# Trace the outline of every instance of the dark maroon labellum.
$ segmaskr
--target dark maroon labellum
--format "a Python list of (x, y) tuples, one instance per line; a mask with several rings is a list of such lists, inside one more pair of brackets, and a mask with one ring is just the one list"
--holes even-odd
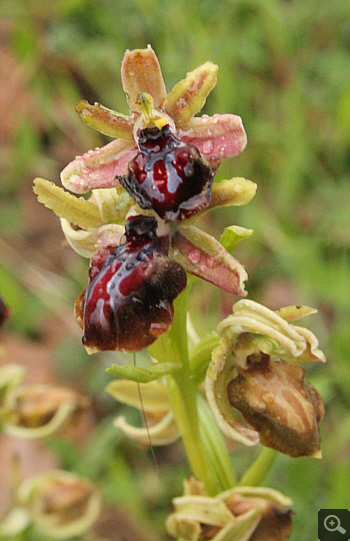
[(167, 236), (157, 237), (157, 220), (152, 217), (136, 216), (129, 219), (126, 224), (125, 243), (117, 247), (110, 246), (99, 252), (92, 258), (89, 274), (90, 282), (86, 291), (76, 302), (76, 316), (78, 322), (83, 320), (84, 335), (83, 340), (84, 345), (102, 350), (139, 351), (154, 342), (158, 336), (170, 328), (173, 318), (173, 301), (186, 285), (186, 274), (182, 266), (167, 257), (169, 240)]
[(179, 221), (190, 218), (201, 210), (209, 206), (211, 198), (211, 188), (216, 169), (208, 165), (203, 159), (195, 146), (178, 140), (167, 125), (160, 130), (154, 127), (142, 130), (139, 135), (138, 142), (140, 153), (129, 163), (127, 176), (118, 178), (121, 184), (143, 209), (153, 208), (161, 218), (167, 220)]

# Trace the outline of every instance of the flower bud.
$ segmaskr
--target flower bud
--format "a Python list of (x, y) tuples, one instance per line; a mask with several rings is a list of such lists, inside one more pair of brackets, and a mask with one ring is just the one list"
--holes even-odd
[(49, 472), (45, 472), (28, 479), (18, 488), (18, 499), (21, 505), (27, 509), (35, 526), (45, 534), (60, 539), (64, 539), (84, 534), (93, 524), (99, 516), (101, 509), (101, 494), (88, 480), (81, 478), (74, 474), (59, 470), (54, 470)]

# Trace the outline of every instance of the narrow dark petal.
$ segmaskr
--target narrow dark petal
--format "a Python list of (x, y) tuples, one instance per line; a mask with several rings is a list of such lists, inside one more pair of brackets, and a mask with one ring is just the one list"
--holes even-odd
[(195, 146), (180, 141), (173, 135), (168, 126), (161, 129), (155, 128), (150, 128), (140, 131), (138, 144), (141, 152), (129, 163), (128, 174), (124, 177), (118, 177), (121, 184), (142, 208), (155, 210), (161, 218), (166, 220), (181, 221), (189, 218), (210, 205), (211, 197), (211, 188), (216, 169), (208, 165), (202, 158)]
[(138, 216), (127, 220), (125, 236), (126, 242), (117, 247), (110, 246), (95, 255), (91, 262), (90, 273), (90, 282), (85, 295), (79, 298), (76, 304), (76, 317), (78, 322), (83, 322), (84, 333), (83, 342), (85, 346), (105, 350), (139, 351), (154, 342), (158, 336), (170, 328), (173, 318), (173, 301), (186, 285), (186, 274), (182, 266), (167, 257), (169, 237), (158, 237), (156, 232), (157, 222), (153, 217)]

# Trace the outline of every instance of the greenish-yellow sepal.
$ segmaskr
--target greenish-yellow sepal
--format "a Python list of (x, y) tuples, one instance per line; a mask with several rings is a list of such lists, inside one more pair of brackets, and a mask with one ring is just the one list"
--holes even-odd
[(133, 141), (133, 127), (134, 121), (132, 117), (128, 117), (107, 108), (96, 102), (93, 106), (84, 100), (80, 102), (76, 105), (76, 110), (85, 124), (108, 136), (116, 138), (121, 138), (126, 140)]
[(72, 195), (67, 192), (53, 183), (44, 179), (38, 178), (34, 180), (34, 192), (37, 196), (39, 201), (61, 218), (65, 218), (70, 223), (72, 223), (84, 229), (100, 227), (103, 223), (101, 219), (99, 208), (96, 204), (90, 202)]
[(166, 112), (170, 115), (177, 124), (184, 123), (189, 120), (199, 111), (202, 109), (208, 95), (216, 83), (217, 77), (218, 66), (209, 61), (190, 72), (186, 74), (186, 78), (179, 82), (175, 86), (165, 99), (164, 108)]
[(242, 206), (249, 203), (255, 195), (257, 187), (256, 183), (242, 177), (235, 177), (228, 180), (223, 180), (212, 185), (212, 197), (210, 207), (210, 209), (221, 206)]

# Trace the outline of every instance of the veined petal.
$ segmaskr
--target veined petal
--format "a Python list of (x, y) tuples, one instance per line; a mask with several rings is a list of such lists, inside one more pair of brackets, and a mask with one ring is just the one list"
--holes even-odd
[(86, 153), (82, 156), (78, 157), (62, 170), (61, 180), (64, 187), (75, 193), (82, 194), (86, 193), (92, 189), (101, 188), (111, 188), (117, 186), (119, 183), (116, 176), (126, 174), (128, 162), (133, 159), (138, 152), (136, 145), (132, 145), (131, 142), (120, 139), (116, 139), (103, 147)]
[(134, 119), (109, 109), (97, 103), (90, 105), (87, 101), (83, 100), (76, 105), (76, 110), (84, 123), (102, 133), (108, 136), (124, 139), (128, 141), (133, 141), (133, 133)]
[(204, 115), (201, 117), (192, 118), (180, 133), (180, 139), (185, 142), (191, 143), (196, 146), (201, 154), (210, 164), (215, 165), (226, 159), (232, 158), (242, 153), (247, 143), (247, 137), (240, 117), (232, 114), (216, 114), (211, 117)]
[(225, 250), (221, 244), (213, 237), (193, 226), (178, 226), (173, 233), (172, 238), (172, 257), (185, 268), (186, 271), (207, 281), (216, 285), (224, 290), (237, 295), (245, 296), (244, 286), (244, 282), (247, 278), (247, 274), (243, 266)]
[[(237, 368), (237, 376), (225, 386), (224, 390), (230, 404), (241, 413), (247, 423), (258, 432), (262, 444), (293, 457), (304, 456), (311, 456), (315, 458), (321, 458), (319, 424), (324, 414), (324, 407), (321, 397), (313, 387), (304, 379), (305, 370), (299, 366), (276, 360), (272, 360), (266, 355), (262, 355), (253, 357), (247, 369)], [(220, 388), (216, 391), (220, 395)]]
[(166, 96), (166, 90), (159, 63), (155, 53), (149, 44), (147, 49), (138, 49), (130, 51), (126, 51), (122, 64), (121, 72), (123, 88), (128, 97), (128, 101), (131, 111), (137, 110), (136, 104), (140, 93), (149, 93), (153, 98), (155, 107), (161, 107)]
[(218, 66), (209, 61), (188, 73), (184, 79), (177, 83), (170, 93), (166, 97), (164, 104), (164, 109), (173, 119), (177, 125), (186, 124), (196, 113), (202, 109), (208, 95), (215, 85), (217, 78)]

